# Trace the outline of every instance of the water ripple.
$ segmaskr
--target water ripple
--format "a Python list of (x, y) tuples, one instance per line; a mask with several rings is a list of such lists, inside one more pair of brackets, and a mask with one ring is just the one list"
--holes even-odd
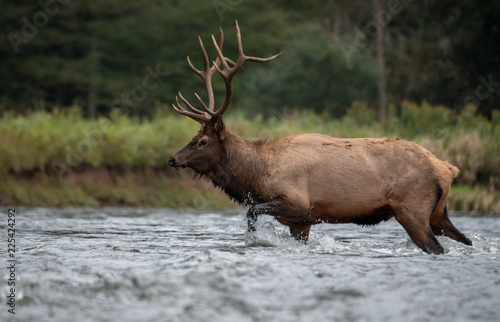
[[(17, 301), (20, 307), (15, 321), (309, 321), (452, 321), (461, 320), (500, 321), (497, 300), (500, 296), (500, 269), (498, 263), (500, 220), (496, 217), (459, 216), (451, 219), (472, 240), (473, 246), (463, 245), (443, 236), (438, 238), (446, 252), (440, 256), (425, 254), (411, 242), (403, 228), (393, 221), (376, 226), (363, 228), (353, 225), (320, 225), (313, 227), (308, 244), (304, 244), (293, 239), (287, 229), (269, 217), (259, 219), (256, 234), (246, 234), (246, 220), (242, 212), (214, 213), (177, 212), (163, 209), (137, 209), (115, 208), (93, 209), (53, 209), (39, 208), (19, 210), (18, 277)], [(8, 292), (6, 271), (2, 273), (0, 289), (5, 301)], [(8, 321), (5, 306), (0, 311), (0, 320)], [(5, 231), (5, 223), (0, 223), (0, 230)]]

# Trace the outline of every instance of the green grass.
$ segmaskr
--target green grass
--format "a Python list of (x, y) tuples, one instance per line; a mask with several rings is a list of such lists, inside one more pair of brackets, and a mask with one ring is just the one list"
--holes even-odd
[[(178, 116), (165, 107), (165, 112), (151, 121), (139, 121), (114, 112), (109, 117), (90, 120), (83, 118), (78, 108), (60, 110), (53, 113), (39, 112), (25, 116), (5, 114), (0, 120), (0, 174), (4, 178), (0, 184), (0, 203), (33, 206), (88, 206), (111, 205), (165, 207), (221, 208), (235, 206), (221, 193), (205, 184), (198, 183), (188, 175), (171, 170), (167, 163), (169, 156), (186, 144), (199, 128), (199, 124), (185, 117)], [(259, 115), (251, 117), (235, 109), (224, 116), (229, 130), (249, 140), (282, 137), (295, 133), (317, 132), (337, 137), (399, 137), (415, 141), (425, 146), (439, 157), (458, 166), (461, 172), (450, 196), (450, 209), (500, 212), (498, 192), (500, 188), (500, 111), (495, 111), (491, 121), (476, 114), (473, 106), (468, 106), (459, 115), (441, 106), (419, 105), (409, 102), (402, 102), (399, 112), (392, 105), (386, 125), (376, 123), (374, 111), (362, 103), (355, 101), (341, 120), (308, 112), (277, 113), (265, 119)]]
[(220, 209), (233, 208), (237, 206), (219, 191), (207, 184), (193, 184), (193, 179), (188, 177), (184, 181), (191, 184), (184, 185), (179, 177), (174, 178), (161, 174), (157, 174), (153, 177), (142, 171), (136, 172), (127, 171), (121, 174), (115, 173), (111, 175), (112, 179), (97, 180), (96, 176), (104, 176), (102, 169), (100, 170), (93, 170), (71, 175), (70, 179), (60, 180), (52, 176), (44, 176), (36, 179), (16, 178), (9, 176), (0, 183), (0, 204), (10, 205), (62, 207), (69, 206), (130, 206), (206, 209)]
[(471, 187), (471, 186), (456, 185), (452, 187), (448, 200), (448, 208), (452, 210), (457, 210), (467, 212), (472, 211), (482, 213), (495, 213), (500, 214), (500, 191), (492, 191), (480, 186)]

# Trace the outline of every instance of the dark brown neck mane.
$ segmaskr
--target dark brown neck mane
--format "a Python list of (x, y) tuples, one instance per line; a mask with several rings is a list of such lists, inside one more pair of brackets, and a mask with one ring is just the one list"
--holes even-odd
[(214, 186), (220, 188), (232, 199), (243, 205), (248, 206), (264, 202), (260, 189), (259, 183), (267, 171), (267, 163), (259, 152), (265, 141), (248, 141), (227, 131), (223, 142), (224, 152), (218, 165), (215, 169), (206, 173), (198, 173), (200, 176), (209, 178), (213, 182)]

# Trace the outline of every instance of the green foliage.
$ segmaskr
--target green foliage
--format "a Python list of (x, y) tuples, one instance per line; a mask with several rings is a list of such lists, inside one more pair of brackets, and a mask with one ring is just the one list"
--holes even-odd
[(347, 109), (345, 114), (343, 118), (344, 123), (348, 126), (353, 128), (358, 127), (365, 127), (372, 126), (372, 127), (376, 126), (376, 114), (375, 110), (369, 108), (367, 104), (363, 102), (359, 101), (354, 101), (351, 106)]
[[(475, 1), (401, 1), (401, 11), (385, 16), (385, 52), (389, 105), (388, 118), (384, 124), (377, 123), (373, 106), (376, 99), (376, 76), (372, 37), (365, 28), (376, 20), (371, 6), (362, 0), (264, 1), (189, 1), (167, 0), (146, 2), (109, 0), (83, 1), (3, 1), (0, 22), (0, 172), (5, 179), (0, 185), (0, 203), (8, 201), (29, 205), (46, 204), (54, 205), (145, 204), (153, 206), (196, 206), (188, 196), (194, 187), (177, 188), (167, 164), (168, 157), (191, 138), (200, 126), (196, 122), (174, 115), (169, 106), (180, 89), (191, 102), (196, 103), (195, 92), (206, 97), (203, 84), (186, 63), (186, 55), (200, 69), (203, 62), (196, 36), (200, 35), (212, 61), (216, 56), (209, 37), (221, 26), (225, 33), (224, 54), (233, 59), (237, 56), (234, 22), (237, 18), (242, 30), (245, 54), (264, 57), (283, 51), (283, 55), (268, 64), (248, 64), (234, 80), (234, 98), (225, 120), (232, 130), (249, 139), (280, 137), (299, 132), (317, 132), (339, 137), (400, 137), (420, 142), (439, 157), (462, 168), (457, 183), (477, 187), (475, 200), (500, 189), (500, 112), (498, 108), (500, 72), (500, 53), (497, 48), (500, 30), (498, 20), (500, 7), (493, 0), (483, 1), (479, 7)], [(112, 183), (72, 182), (87, 172), (100, 172), (103, 168), (118, 174)], [(225, 94), (225, 85), (217, 75), (213, 78), (216, 102), (220, 102)], [(162, 183), (150, 176), (151, 186), (140, 180), (151, 168), (159, 172)]]
[[(0, 204), (11, 203), (26, 205), (129, 205), (187, 207), (227, 207), (231, 205), (217, 190), (209, 189), (200, 181), (193, 181), (187, 173), (173, 171), (167, 164), (168, 158), (191, 139), (199, 129), (199, 124), (186, 117), (180, 117), (167, 112), (151, 121), (131, 118), (116, 110), (110, 113), (110, 117), (91, 120), (82, 117), (77, 106), (50, 112), (38, 112), (23, 116), (8, 114), (0, 119), (0, 174), (5, 178), (0, 185)], [(392, 108), (388, 124), (384, 127), (375, 121), (376, 115), (364, 102), (354, 102), (341, 119), (333, 119), (324, 113), (290, 111), (265, 118), (261, 115), (251, 119), (237, 109), (225, 118), (227, 126), (238, 135), (253, 140), (284, 137), (296, 133), (316, 132), (336, 137), (399, 137), (419, 142), (440, 158), (451, 162), (461, 169), (457, 182), (475, 188), (472, 198), (460, 193), (453, 200), (454, 209), (468, 209), (486, 211), (498, 208), (500, 181), (500, 123), (492, 122), (477, 114), (473, 105), (456, 114), (443, 107), (403, 102), (399, 118)]]
[(78, 168), (84, 165), (89, 165), (94, 167), (102, 165), (123, 167), (123, 168), (152, 166), (159, 167), (165, 166), (169, 155), (177, 148), (177, 144), (197, 130), (197, 123), (186, 118), (180, 119), (169, 117), (152, 122), (147, 121), (141, 122), (127, 117), (117, 111), (108, 119), (102, 117), (95, 121), (91, 121), (82, 117), (78, 109), (68, 109), (58, 110), (54, 113), (40, 112), (30, 114), (26, 117), (8, 116), (0, 119), (0, 173), (40, 170), (44, 172), (59, 167), (66, 169)]
[(481, 186), (468, 186), (460, 185), (462, 186), (452, 185), (450, 194), (447, 200), (448, 208), (451, 209), (467, 212), (493, 213), (498, 214), (500, 213), (500, 193), (497, 191), (493, 191)]
[(469, 102), (475, 103), (480, 114), (491, 116), (492, 111), (498, 108), (500, 93), (498, 86), (484, 86), (491, 79), (493, 83), (500, 79), (500, 52), (491, 45), (497, 42), (500, 36), (498, 17), (500, 13), (500, 6), (493, 0), (483, 1), (479, 7), (475, 1), (470, 0), (457, 2), (450, 0), (433, 1), (400, 1), (407, 4), (401, 12), (392, 16), (388, 29), (387, 55), (391, 58), (387, 61), (390, 68), (388, 79), (395, 102), (405, 99), (416, 101), (427, 101), (434, 105), (443, 104), (459, 112)]
[(407, 137), (414, 137), (423, 134), (439, 135), (441, 130), (454, 125), (452, 116), (453, 112), (443, 106), (432, 106), (426, 102), (422, 103), (421, 105), (407, 101), (403, 101), (401, 104), (401, 116), (400, 118), (402, 127), (403, 135)]
[[(131, 206), (208, 209), (225, 209), (237, 206), (220, 192), (213, 189), (196, 187), (186, 187), (164, 174), (151, 174), (146, 171), (140, 172), (108, 173), (100, 171), (89, 171), (85, 176), (73, 175), (71, 179), (61, 181), (54, 177), (44, 176), (36, 179), (16, 178), (9, 176), (4, 180), (0, 182), (0, 204), (10, 205), (62, 207), (67, 206)], [(107, 180), (102, 180), (103, 176)]]
[(498, 189), (500, 185), (500, 141), (499, 123), (491, 122), (476, 112), (476, 106), (468, 105), (459, 113), (454, 113), (442, 106), (432, 106), (426, 103), (420, 105), (405, 101), (401, 107), (401, 123), (391, 130), (403, 137), (410, 138), (419, 142), (433, 152), (441, 159), (450, 161), (461, 169), (458, 180), (460, 183), (469, 184), (481, 183), (487, 185), (492, 189)]
[(374, 61), (367, 55), (360, 55), (350, 64), (346, 64), (344, 56), (339, 46), (330, 39), (315, 25), (307, 26), (295, 35), (289, 47), (284, 49), (284, 54), (268, 65), (258, 67), (245, 84), (244, 91), (248, 96), (244, 103), (244, 107), (251, 113), (262, 113), (268, 116), (278, 111), (284, 107), (292, 108), (305, 107), (316, 112), (326, 111), (335, 116), (342, 116), (350, 103), (356, 99), (371, 103), (376, 97)]
[[(85, 116), (104, 115), (119, 107), (126, 115), (152, 119), (161, 104), (171, 103), (179, 89), (195, 103), (194, 91), (205, 96), (203, 86), (187, 65), (185, 58), (188, 54), (196, 66), (201, 67), (202, 61), (196, 36), (201, 35), (212, 61), (216, 55), (211, 45), (210, 34), (218, 34), (219, 25), (225, 30), (225, 55), (236, 58), (234, 20), (239, 19), (246, 53), (257, 56), (268, 56), (284, 50), (284, 55), (268, 65), (255, 65), (242, 71), (235, 80), (234, 103), (247, 110), (247, 114), (260, 113), (268, 117), (284, 109), (308, 109), (341, 117), (353, 100), (360, 100), (373, 107), (376, 96), (372, 37), (367, 33), (366, 27), (375, 20), (372, 6), (365, 1), (319, 0), (302, 2), (278, 1), (186, 1), (168, 0), (143, 2), (118, 0), (75, 1), (3, 1), (0, 17), (0, 115), (9, 109), (18, 111), (49, 110), (74, 105), (83, 106)], [(388, 69), (388, 99), (396, 104), (406, 99), (418, 102), (428, 101), (434, 105), (443, 104), (458, 111), (469, 102), (475, 103), (479, 113), (491, 117), (494, 110), (498, 108), (500, 55), (495, 45), (499, 37), (498, 16), (500, 7), (492, 0), (482, 2), (480, 7), (472, 0), (457, 2), (436, 0), (421, 2), (401, 1), (402, 11), (386, 16), (385, 56)], [(217, 99), (224, 95), (224, 83), (219, 80), (213, 80)], [(150, 78), (155, 70), (162, 77)], [(491, 85), (476, 91), (485, 82)], [(390, 2), (386, 2), (386, 13)]]

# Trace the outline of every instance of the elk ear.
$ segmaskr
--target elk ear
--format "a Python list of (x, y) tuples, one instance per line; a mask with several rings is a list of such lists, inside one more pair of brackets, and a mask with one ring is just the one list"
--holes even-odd
[(225, 134), (227, 130), (225, 125), (222, 119), (222, 115), (217, 115), (216, 118), (214, 129), (215, 132), (222, 140), (225, 136)]

